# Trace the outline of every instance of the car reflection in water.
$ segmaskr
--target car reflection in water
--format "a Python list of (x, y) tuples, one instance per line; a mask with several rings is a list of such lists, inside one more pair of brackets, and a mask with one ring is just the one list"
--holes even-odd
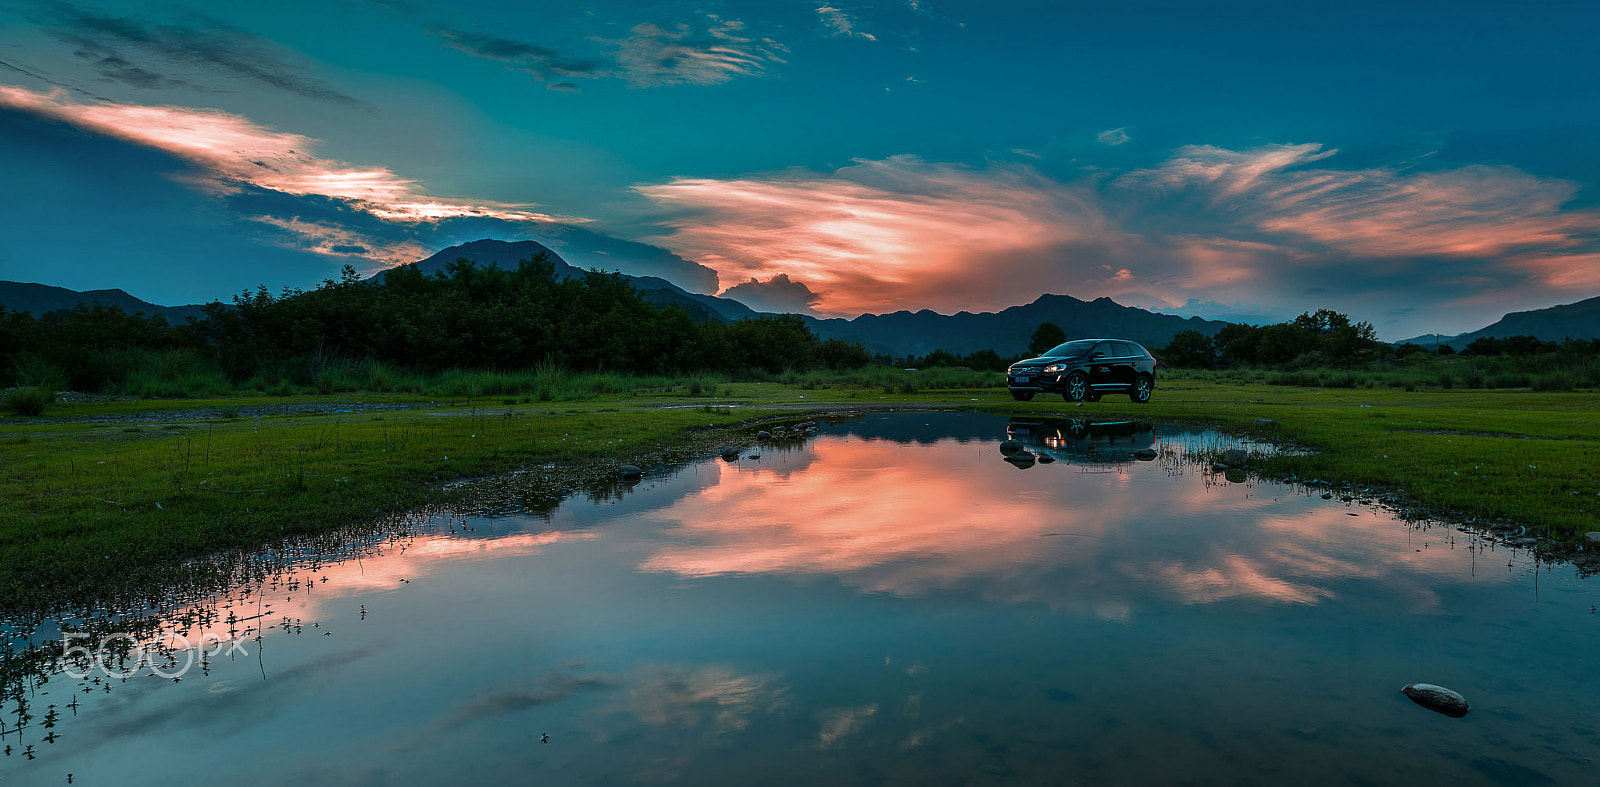
[(1155, 427), (1153, 423), (1134, 420), (1114, 420), (1014, 417), (1007, 422), (1007, 437), (1023, 443), (1036, 454), (1048, 455), (1058, 460), (1086, 463), (1116, 463), (1134, 461), (1134, 451), (1155, 447)]

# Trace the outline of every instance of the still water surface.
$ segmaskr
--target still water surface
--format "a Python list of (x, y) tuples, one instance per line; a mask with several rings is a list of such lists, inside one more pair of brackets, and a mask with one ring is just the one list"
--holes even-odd
[[(1186, 453), (1222, 444), (1216, 435), (1169, 429), (1093, 429), (975, 415), (896, 414), (837, 421), (802, 446), (746, 450), (760, 458), (695, 463), (605, 499), (571, 498), (551, 511), (427, 517), (415, 533), (368, 555), (221, 595), (207, 607), (250, 636), (174, 681), (142, 669), (125, 681), (55, 677), (32, 698), (36, 717), (55, 704), (59, 722), (7, 734), (0, 784), (73, 784), (804, 783), (1599, 784), (1596, 593), (1574, 571), (1442, 526), (1409, 525), (1382, 511), (1270, 483), (1229, 484), (1185, 461)], [(1397, 691), (1410, 681), (1439, 683), (1465, 693), (1474, 711), (1455, 720), (1414, 705)], [(1000, 457), (1008, 429), (1059, 461), (1020, 469)], [(1130, 461), (1138, 447), (1160, 449), (1157, 462)]]

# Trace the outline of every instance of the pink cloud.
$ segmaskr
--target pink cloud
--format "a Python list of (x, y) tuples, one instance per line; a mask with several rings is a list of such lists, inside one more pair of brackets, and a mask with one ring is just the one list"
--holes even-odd
[(1053, 179), (1029, 165), (992, 163), (985, 167), (931, 162), (908, 156), (859, 162), (831, 173), (787, 172), (724, 179), (680, 178), (635, 189), (671, 213), (659, 242), (720, 271), (724, 281), (767, 280), (784, 273), (820, 296), (815, 310), (832, 316), (920, 307), (946, 311), (1005, 308), (1049, 292), (1144, 299), (1180, 305), (1192, 298), (1265, 303), (1286, 310), (1359, 302), (1373, 309), (1407, 306), (1420, 279), (1448, 286), (1439, 299), (1458, 298), (1483, 287), (1551, 300), (1600, 285), (1595, 238), (1600, 232), (1600, 210), (1570, 207), (1577, 185), (1507, 167), (1470, 166), (1428, 172), (1388, 166), (1341, 170), (1330, 165), (1337, 152), (1316, 143), (1233, 150), (1211, 146), (1185, 146), (1160, 165), (1109, 178)]
[[(193, 185), (220, 194), (233, 193), (243, 183), (293, 195), (316, 195), (349, 201), (352, 206), (385, 220), (406, 223), (429, 222), (458, 217), (480, 217), (522, 222), (551, 222), (556, 218), (518, 205), (445, 198), (427, 194), (415, 181), (403, 178), (386, 168), (358, 166), (315, 156), (316, 140), (301, 135), (278, 131), (233, 114), (215, 110), (80, 100), (63, 90), (40, 92), (0, 85), (0, 106), (67, 123), (87, 131), (164, 151), (194, 166), (199, 174), (187, 176)], [(315, 250), (327, 251), (334, 245), (369, 245), (342, 228), (302, 221), (290, 222), (269, 222), (298, 233), (312, 243)], [(390, 254), (413, 255), (414, 249), (389, 249)], [(400, 256), (401, 261), (414, 261), (417, 256)]]
[[(680, 178), (664, 184), (635, 187), (646, 197), (684, 214), (668, 222), (677, 232), (663, 241), (719, 271), (727, 282), (786, 274), (823, 294), (822, 309), (834, 313), (892, 310), (907, 304), (970, 307), (972, 279), (1004, 273), (983, 267), (982, 260), (1028, 255), (1100, 233), (1105, 223), (1092, 199), (1080, 189), (1051, 181), (1028, 167), (995, 167), (983, 170), (901, 156), (881, 161), (863, 161), (824, 177), (808, 173), (732, 180)], [(963, 282), (955, 291), (947, 288), (953, 280)], [(982, 290), (995, 289), (992, 279)]]
[(1164, 189), (1199, 188), (1210, 197), (1210, 203), (1265, 231), (1302, 236), (1362, 256), (1415, 256), (1486, 257), (1526, 249), (1563, 249), (1582, 244), (1582, 235), (1600, 228), (1600, 212), (1562, 208), (1577, 194), (1572, 182), (1534, 176), (1514, 168), (1473, 165), (1451, 170), (1411, 173), (1393, 167), (1344, 170), (1306, 166), (1327, 159), (1337, 153), (1315, 144), (1266, 146), (1239, 152), (1211, 146), (1186, 146), (1160, 167), (1128, 174), (1123, 183)]

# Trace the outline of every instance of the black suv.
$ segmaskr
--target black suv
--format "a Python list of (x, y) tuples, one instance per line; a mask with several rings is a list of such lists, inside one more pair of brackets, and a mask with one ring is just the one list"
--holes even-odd
[(1007, 386), (1016, 401), (1029, 401), (1038, 393), (1059, 393), (1068, 401), (1097, 401), (1106, 393), (1127, 393), (1135, 403), (1148, 403), (1152, 393), (1157, 362), (1139, 343), (1117, 339), (1080, 339), (1061, 344), (1038, 357), (1020, 361), (1007, 368)]

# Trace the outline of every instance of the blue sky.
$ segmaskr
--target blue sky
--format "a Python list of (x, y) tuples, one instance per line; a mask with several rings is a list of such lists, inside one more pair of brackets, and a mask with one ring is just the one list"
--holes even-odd
[[(518, 3), (335, 2), (255, 4), (0, 2), (0, 171), (6, 174), (0, 277), (84, 289), (116, 286), (159, 304), (225, 299), (248, 286), (311, 286), (348, 263), (368, 272), (480, 237), (545, 239), (582, 264), (617, 262), (703, 292), (727, 291), (756, 307), (839, 315), (907, 309), (994, 310), (1053, 292), (1203, 316), (1279, 319), (1324, 306), (1373, 322), (1385, 338), (1476, 329), (1507, 312), (1600, 296), (1600, 159), (1592, 149), (1600, 127), (1600, 6), (1590, 3), (1105, 4), (912, 2)], [(660, 246), (649, 265), (611, 254), (615, 239)]]

